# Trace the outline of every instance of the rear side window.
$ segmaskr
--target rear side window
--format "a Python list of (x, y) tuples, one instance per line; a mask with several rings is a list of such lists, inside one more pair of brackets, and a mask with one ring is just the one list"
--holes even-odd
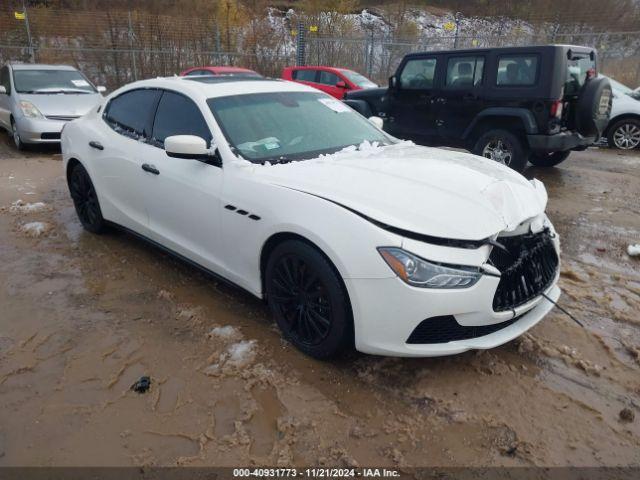
[(320, 71), (320, 73), (318, 83), (319, 83), (331, 86), (335, 86), (341, 80), (336, 74), (326, 71)]
[(595, 75), (595, 60), (593, 60), (587, 55), (582, 55), (573, 57), (567, 61), (567, 76), (565, 84), (565, 95), (577, 95), (586, 81), (590, 71), (592, 75)]
[(437, 58), (410, 59), (405, 65), (400, 76), (400, 86), (405, 89), (429, 89), (433, 88), (437, 62)]
[(447, 65), (447, 73), (445, 85), (449, 88), (467, 88), (482, 84), (482, 79), (484, 63), (484, 57), (476, 56), (478, 57), (455, 57), (449, 58)]
[(301, 81), (315, 82), (316, 74), (316, 70), (305, 69), (303, 70), (294, 70), (293, 73), (293, 79)]
[(164, 141), (168, 136), (177, 135), (193, 135), (201, 137), (210, 145), (211, 137), (210, 131), (197, 105), (191, 99), (179, 94), (165, 91), (162, 96), (158, 105), (154, 121), (152, 139), (153, 143), (159, 146), (164, 146)]
[(149, 138), (150, 132), (146, 131), (160, 91), (153, 89), (141, 89), (127, 92), (120, 95), (110, 101), (105, 111), (104, 116), (105, 121), (117, 132), (129, 136), (137, 138)]
[(531, 86), (536, 83), (538, 66), (538, 55), (509, 55), (499, 57), (497, 77), (497, 86)]

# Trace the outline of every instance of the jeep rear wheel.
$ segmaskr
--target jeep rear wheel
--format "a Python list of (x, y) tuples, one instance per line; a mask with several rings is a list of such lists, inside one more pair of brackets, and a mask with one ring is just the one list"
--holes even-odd
[(570, 155), (571, 151), (565, 151), (561, 152), (541, 153), (535, 153), (530, 156), (529, 160), (532, 165), (539, 167), (552, 167), (557, 165), (565, 160)]
[(640, 144), (640, 121), (635, 119), (624, 119), (617, 122), (609, 129), (607, 137), (608, 143), (611, 148), (616, 148), (626, 150), (636, 149)]
[(527, 164), (528, 151), (521, 140), (515, 135), (507, 130), (495, 129), (486, 132), (478, 139), (472, 151), (475, 154), (508, 166), (518, 172), (522, 172)]

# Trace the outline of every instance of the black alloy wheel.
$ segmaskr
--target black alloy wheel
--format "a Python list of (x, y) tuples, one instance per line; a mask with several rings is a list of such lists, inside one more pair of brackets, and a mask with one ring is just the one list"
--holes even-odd
[(103, 218), (95, 189), (87, 171), (80, 163), (73, 167), (69, 179), (69, 188), (78, 218), (85, 229), (93, 233), (101, 233), (105, 228), (105, 222)]
[(340, 279), (325, 257), (313, 247), (301, 241), (285, 241), (274, 249), (267, 264), (266, 273), (266, 290), (268, 304), (277, 323), (286, 338), (299, 349), (308, 355), (318, 358), (327, 358), (333, 356), (347, 346), (352, 336), (352, 319), (347, 297)]

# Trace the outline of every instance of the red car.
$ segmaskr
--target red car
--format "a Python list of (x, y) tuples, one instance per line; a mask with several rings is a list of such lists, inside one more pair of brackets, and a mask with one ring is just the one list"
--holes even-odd
[(245, 76), (246, 77), (261, 77), (261, 75), (254, 71), (249, 69), (239, 67), (219, 66), (204, 66), (200, 67), (193, 67), (181, 72), (179, 76), (190, 76), (213, 75)]
[(346, 91), (377, 87), (378, 85), (362, 75), (354, 71), (347, 69), (323, 66), (297, 66), (295, 67), (284, 67), (282, 74), (282, 78), (286, 80), (293, 81), (311, 86), (327, 93), (339, 99), (343, 99)]

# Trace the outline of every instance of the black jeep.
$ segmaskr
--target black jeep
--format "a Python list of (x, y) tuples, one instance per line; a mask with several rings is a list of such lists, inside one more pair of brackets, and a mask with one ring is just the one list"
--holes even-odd
[(596, 50), (588, 47), (560, 45), (538, 46), (427, 52), (410, 54), (404, 57), (395, 74), (389, 80), (389, 87), (354, 91), (347, 94), (345, 102), (367, 117), (378, 116), (384, 120), (384, 129), (394, 136), (427, 145), (442, 145), (466, 148), (474, 153), (503, 163), (521, 172), (529, 161), (536, 166), (554, 166), (566, 159), (571, 150), (584, 150), (598, 139), (606, 127), (611, 109), (611, 88), (607, 79), (597, 76)]

